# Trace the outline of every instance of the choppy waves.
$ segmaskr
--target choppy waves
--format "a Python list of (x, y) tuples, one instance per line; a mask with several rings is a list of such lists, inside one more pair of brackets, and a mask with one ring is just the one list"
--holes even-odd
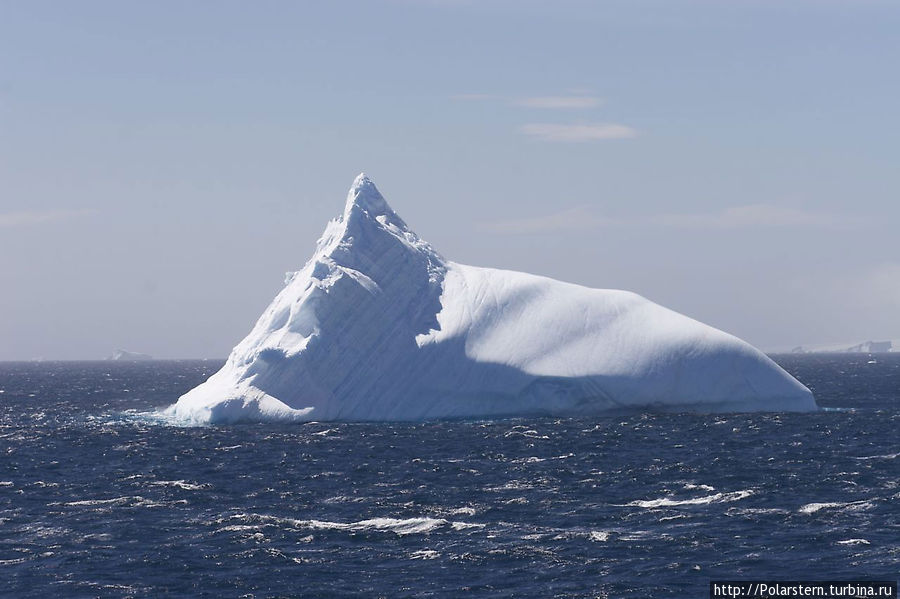
[[(894, 577), (900, 552), (896, 531), (900, 525), (900, 460), (896, 459), (897, 404), (872, 391), (875, 404), (852, 403), (854, 394), (834, 398), (853, 411), (788, 414), (713, 415), (640, 413), (579, 420), (544, 419), (408, 424), (297, 424), (183, 428), (149, 416), (215, 364), (151, 364), (115, 369), (106, 365), (6, 373), (0, 417), (0, 596), (121, 597), (192, 596), (200, 589), (214, 595), (404, 596), (427, 595), (546, 597), (550, 588), (558, 596), (663, 597), (704, 596), (710, 577)], [(833, 370), (821, 369), (810, 379), (822, 389), (841, 384)], [(885, 374), (866, 380), (862, 364), (854, 382), (877, 388)]]

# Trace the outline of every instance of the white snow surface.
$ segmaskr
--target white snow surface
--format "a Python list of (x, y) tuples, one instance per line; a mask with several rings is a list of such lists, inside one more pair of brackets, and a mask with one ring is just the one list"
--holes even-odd
[(430, 419), (541, 415), (563, 416), (592, 414), (622, 408), (716, 411), (810, 411), (818, 409), (810, 391), (756, 349), (741, 340), (626, 291), (592, 289), (525, 273), (469, 266), (447, 261), (413, 232), (388, 204), (364, 173), (353, 182), (343, 215), (329, 223), (312, 257), (300, 271), (289, 274), (285, 285), (245, 339), (235, 347), (223, 368), (166, 410), (167, 416), (196, 424), (247, 421), (417, 421)]

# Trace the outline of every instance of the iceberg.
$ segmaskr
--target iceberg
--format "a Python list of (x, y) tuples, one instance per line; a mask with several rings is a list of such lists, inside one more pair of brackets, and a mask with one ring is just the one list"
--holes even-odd
[(129, 351), (121, 349), (116, 349), (106, 360), (119, 361), (147, 361), (155, 359), (147, 354)]
[(798, 346), (793, 348), (790, 353), (798, 353), (802, 354), (815, 353), (896, 353), (900, 347), (900, 341), (895, 340), (879, 341), (870, 341), (872, 340), (849, 346), (846, 344), (837, 344), (810, 346)]
[(362, 173), (351, 186), (342, 216), (328, 223), (312, 257), (300, 271), (288, 274), (285, 285), (244, 340), (236, 346), (221, 369), (165, 410), (168, 417), (191, 423), (227, 423), (245, 421), (419, 421), (428, 419), (590, 415), (617, 409), (728, 411), (810, 411), (818, 409), (811, 392), (757, 349), (735, 337), (626, 291), (594, 289), (525, 273), (463, 265), (445, 259), (395, 213), (369, 178)]

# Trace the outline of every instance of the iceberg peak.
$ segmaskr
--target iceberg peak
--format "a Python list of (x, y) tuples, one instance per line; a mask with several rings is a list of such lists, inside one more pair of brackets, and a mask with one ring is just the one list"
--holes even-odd
[(363, 212), (370, 217), (375, 218), (379, 216), (395, 216), (394, 212), (379, 191), (372, 180), (363, 172), (356, 177), (348, 193), (344, 213), (345, 221), (355, 209)]
[(373, 183), (368, 175), (364, 172), (360, 172), (354, 180), (351, 188), (351, 192), (370, 185), (374, 187), (374, 183)]

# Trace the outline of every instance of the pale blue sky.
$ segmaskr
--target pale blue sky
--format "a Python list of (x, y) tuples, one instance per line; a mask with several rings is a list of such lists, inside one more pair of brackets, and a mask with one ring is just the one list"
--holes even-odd
[(447, 257), (460, 262), (522, 270), (596, 287), (627, 288), (770, 349), (801, 344), (900, 338), (900, 201), (900, 116), (900, 3), (862, 0), (650, 1), (407, 0), (354, 2), (0, 2), (0, 359), (101, 358), (119, 347), (166, 357), (225, 357), (279, 289), (285, 272), (303, 266), (327, 220), (340, 213), (347, 188), (358, 171), (366, 171), (405, 220)]

